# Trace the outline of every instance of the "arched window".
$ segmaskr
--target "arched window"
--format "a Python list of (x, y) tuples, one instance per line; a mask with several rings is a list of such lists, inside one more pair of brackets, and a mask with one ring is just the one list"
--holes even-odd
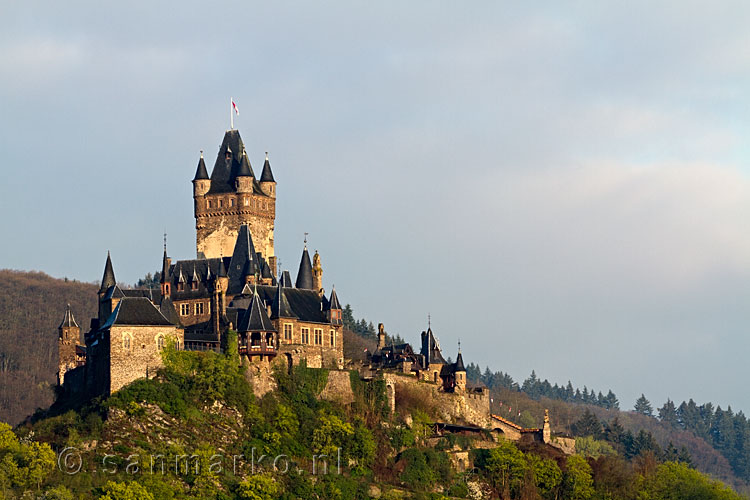
[(131, 339), (129, 334), (125, 333), (124, 332), (122, 339), (122, 343), (123, 349), (127, 350), (129, 351), (131, 347)]
[(164, 346), (165, 340), (163, 335), (159, 335), (157, 338), (157, 347), (160, 351), (164, 349)]

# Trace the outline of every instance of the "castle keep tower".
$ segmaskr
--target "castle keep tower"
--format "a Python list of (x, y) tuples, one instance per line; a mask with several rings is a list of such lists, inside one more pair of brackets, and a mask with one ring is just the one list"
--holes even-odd
[(246, 224), (249, 228), (257, 251), (267, 260), (270, 270), (275, 270), (274, 239), (276, 184), (267, 154), (260, 179), (255, 176), (243, 142), (237, 129), (225, 132), (210, 178), (202, 154), (193, 181), (194, 213), (196, 221), (196, 249), (199, 257), (211, 258), (232, 255), (240, 226)]

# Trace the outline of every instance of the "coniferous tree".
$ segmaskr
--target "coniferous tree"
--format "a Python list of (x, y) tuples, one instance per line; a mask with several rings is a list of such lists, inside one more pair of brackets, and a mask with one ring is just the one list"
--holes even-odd
[(653, 416), (653, 408), (648, 400), (643, 393), (637, 400), (634, 407), (635, 412), (648, 416)]
[(658, 410), (658, 414), (659, 418), (662, 422), (666, 423), (673, 427), (678, 427), (678, 420), (677, 409), (674, 404), (669, 398), (666, 403)]
[(582, 417), (570, 427), (575, 435), (583, 437), (590, 436), (594, 437), (596, 439), (601, 439), (603, 436), (603, 431), (601, 422), (599, 420), (590, 410), (586, 409)]

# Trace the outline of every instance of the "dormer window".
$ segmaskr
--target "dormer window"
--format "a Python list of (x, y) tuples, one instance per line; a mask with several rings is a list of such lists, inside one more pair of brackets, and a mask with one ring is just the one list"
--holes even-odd
[(198, 283), (197, 281), (193, 281), (192, 283), (191, 281), (191, 290), (197, 290), (198, 288)]
[(211, 200), (207, 200), (207, 208), (210, 209), (212, 208), (212, 202)]
[(184, 283), (179, 282), (178, 284), (177, 282), (177, 290), (180, 291), (184, 291)]

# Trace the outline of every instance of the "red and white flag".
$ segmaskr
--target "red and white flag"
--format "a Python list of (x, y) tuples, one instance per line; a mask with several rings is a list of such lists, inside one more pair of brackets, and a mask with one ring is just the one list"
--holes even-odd
[(236, 114), (237, 115), (239, 115), (239, 111), (237, 106), (235, 102), (231, 98), (231, 103), (232, 107)]

